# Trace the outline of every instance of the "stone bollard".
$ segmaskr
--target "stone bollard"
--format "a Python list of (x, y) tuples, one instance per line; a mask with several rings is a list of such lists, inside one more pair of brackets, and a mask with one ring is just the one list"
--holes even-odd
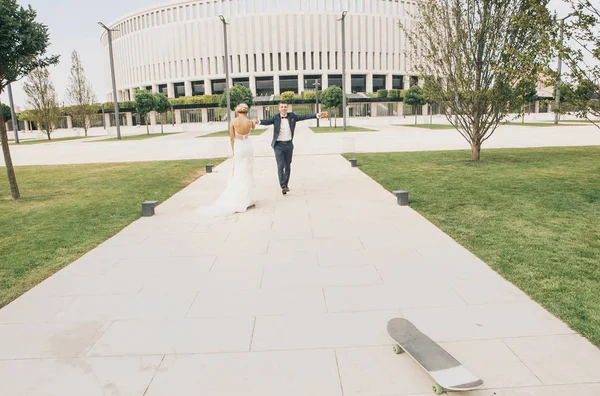
[(349, 159), (349, 161), (352, 167), (356, 167), (358, 166), (357, 161), (357, 159)]
[(393, 194), (397, 197), (397, 201), (398, 205), (402, 206), (406, 206), (409, 205), (409, 200), (408, 191), (399, 190), (397, 191), (393, 191)]
[(142, 203), (142, 216), (147, 217), (153, 216), (155, 213), (155, 208), (158, 204), (158, 201), (146, 201)]
[(207, 164), (206, 167), (206, 173), (212, 173), (213, 167), (215, 165), (211, 164)]

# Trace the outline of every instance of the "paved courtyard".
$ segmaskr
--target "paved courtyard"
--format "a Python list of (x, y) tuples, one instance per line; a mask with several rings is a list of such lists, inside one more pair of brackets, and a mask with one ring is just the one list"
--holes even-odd
[(215, 200), (225, 185), (232, 161), (227, 161), (158, 207), (156, 216), (141, 219), (0, 311), (0, 395), (5, 396), (162, 396), (233, 395), (372, 396), (430, 395), (431, 380), (406, 355), (394, 356), (385, 323), (393, 317), (406, 317), (446, 348), (485, 381), (484, 388), (469, 395), (486, 396), (597, 396), (600, 392), (600, 351), (534, 302), (410, 208), (397, 206), (393, 196), (338, 155), (297, 156), (294, 160), (290, 195), (283, 197), (277, 187), (274, 158), (257, 158), (255, 168), (258, 185), (257, 208), (221, 221), (196, 217), (192, 211)]

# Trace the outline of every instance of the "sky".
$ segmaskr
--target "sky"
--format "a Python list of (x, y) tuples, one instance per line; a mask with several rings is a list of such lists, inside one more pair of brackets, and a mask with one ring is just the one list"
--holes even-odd
[[(104, 92), (106, 85), (100, 38), (102, 29), (96, 22), (102, 22), (108, 25), (123, 16), (139, 9), (168, 2), (168, 0), (36, 0), (17, 0), (23, 6), (31, 5), (38, 14), (37, 20), (48, 26), (51, 44), (47, 53), (60, 55), (60, 64), (50, 68), (51, 76), (61, 104), (65, 97), (71, 65), (71, 54), (74, 49), (79, 52), (87, 76), (91, 83), (99, 101), (105, 101)], [(22, 91), (22, 80), (12, 85), (15, 106), (21, 109), (26, 108), (26, 95)], [(560, 17), (568, 14), (569, 10), (562, 0), (551, 0), (551, 9), (558, 11)], [(9, 103), (5, 92), (0, 100), (4, 103)]]

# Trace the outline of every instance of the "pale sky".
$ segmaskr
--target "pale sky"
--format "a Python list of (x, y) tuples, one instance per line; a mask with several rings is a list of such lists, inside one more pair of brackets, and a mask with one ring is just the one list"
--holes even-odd
[[(47, 25), (49, 29), (51, 45), (47, 53), (60, 55), (60, 64), (50, 69), (51, 75), (60, 101), (64, 101), (70, 70), (71, 52), (76, 49), (81, 57), (88, 78), (91, 82), (97, 97), (99, 101), (105, 101), (104, 90), (105, 86), (102, 53), (100, 42), (101, 27), (96, 23), (100, 21), (108, 25), (123, 16), (139, 9), (154, 5), (167, 3), (169, 0), (18, 0), (18, 4), (25, 6), (29, 3), (38, 13), (37, 20)], [(26, 97), (21, 87), (22, 81), (13, 84), (13, 93), (15, 104), (22, 109), (26, 108)], [(551, 0), (551, 9), (559, 9), (559, 15), (566, 15), (569, 11), (563, 0)], [(5, 92), (1, 99), (3, 103), (9, 103)]]

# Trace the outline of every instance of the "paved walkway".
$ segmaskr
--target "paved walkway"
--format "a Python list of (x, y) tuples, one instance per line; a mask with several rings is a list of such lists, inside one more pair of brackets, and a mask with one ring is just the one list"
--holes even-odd
[(0, 311), (0, 394), (8, 396), (195, 396), (199, 395), (314, 396), (430, 395), (431, 380), (406, 355), (394, 356), (386, 329), (388, 319), (405, 316), (440, 343), (485, 381), (485, 389), (469, 394), (484, 396), (597, 396), (600, 392), (600, 352), (410, 208), (397, 206), (393, 196), (338, 155), (295, 158), (290, 195), (283, 197), (277, 187), (274, 159), (258, 158), (255, 165), (260, 198), (255, 210), (220, 221), (199, 219), (192, 210), (213, 200), (223, 188), (231, 165), (229, 161), (158, 207), (157, 216), (142, 219)]
[[(227, 123), (213, 124), (194, 124), (189, 132), (139, 141), (92, 142), (80, 140), (10, 147), (14, 165), (37, 165), (169, 160), (224, 157), (230, 154), (228, 137), (195, 138), (208, 133), (226, 129)], [(456, 130), (432, 130), (393, 124), (410, 122), (411, 118), (382, 117), (369, 119), (353, 118), (349, 120), (350, 125), (368, 127), (378, 132), (360, 132), (315, 134), (307, 128), (317, 125), (315, 121), (301, 122), (297, 129), (297, 139), (301, 140), (295, 150), (295, 155), (334, 154), (345, 152), (382, 152), (448, 150), (468, 150), (470, 146)], [(580, 125), (575, 126), (537, 127), (512, 125), (500, 127), (490, 139), (484, 143), (484, 150), (490, 148), (521, 148), (528, 147), (600, 145), (600, 131), (592, 125)], [(255, 150), (257, 156), (274, 156), (269, 142), (273, 132), (269, 129), (265, 134), (252, 138), (256, 141)], [(433, 123), (447, 123), (443, 117), (437, 117)], [(137, 133), (143, 133), (143, 129), (132, 129)], [(419, 122), (429, 122), (421, 117)], [(4, 160), (0, 158), (0, 166)]]

